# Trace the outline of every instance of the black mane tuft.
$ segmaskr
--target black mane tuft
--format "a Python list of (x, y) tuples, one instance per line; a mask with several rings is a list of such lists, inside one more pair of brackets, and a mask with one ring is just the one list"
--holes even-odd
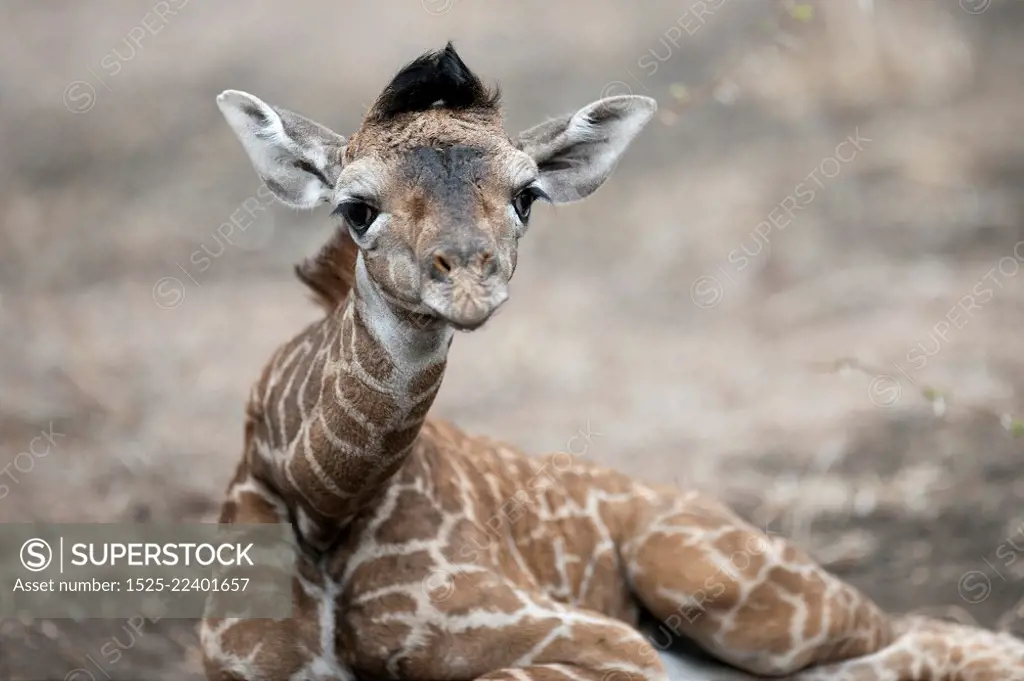
[(397, 74), (380, 95), (371, 110), (370, 119), (383, 121), (404, 113), (428, 110), (436, 104), (443, 108), (456, 110), (467, 109), (494, 109), (498, 108), (500, 93), (496, 90), (489, 90), (482, 82), (466, 65), (449, 42), (443, 50), (428, 52), (407, 65)]

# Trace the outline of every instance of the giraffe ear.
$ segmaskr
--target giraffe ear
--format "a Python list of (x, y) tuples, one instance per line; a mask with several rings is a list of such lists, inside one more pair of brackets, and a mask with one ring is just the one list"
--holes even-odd
[(321, 203), (329, 201), (342, 167), (345, 138), (325, 127), (300, 115), (269, 105), (253, 95), (235, 90), (226, 90), (217, 97), (218, 106), (244, 147), (258, 174), (272, 192), (284, 203), (295, 208), (310, 209)]
[(542, 123), (521, 133), (518, 140), (518, 147), (532, 157), (540, 169), (540, 184), (553, 203), (564, 203), (582, 199), (593, 193), (610, 175), (616, 163), (631, 142), (653, 116), (657, 108), (656, 100), (648, 97), (628, 95), (605, 98), (589, 104), (575, 113)]

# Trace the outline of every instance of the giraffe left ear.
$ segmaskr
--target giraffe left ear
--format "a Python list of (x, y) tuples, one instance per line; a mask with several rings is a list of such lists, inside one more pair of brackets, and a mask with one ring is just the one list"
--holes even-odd
[(542, 123), (521, 133), (518, 139), (518, 147), (532, 157), (540, 170), (540, 185), (553, 203), (565, 203), (582, 199), (593, 193), (610, 175), (616, 163), (627, 147), (654, 115), (658, 106), (654, 99), (642, 96), (628, 95), (605, 98), (584, 107), (575, 113)]
[(345, 138), (322, 125), (292, 112), (269, 105), (253, 95), (235, 90), (226, 90), (217, 97), (218, 106), (244, 147), (257, 172), (272, 192), (284, 203), (295, 208), (310, 209), (321, 203), (329, 201), (342, 167)]

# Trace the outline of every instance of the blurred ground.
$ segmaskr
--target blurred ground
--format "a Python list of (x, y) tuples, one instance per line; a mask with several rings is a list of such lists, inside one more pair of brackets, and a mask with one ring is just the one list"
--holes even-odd
[[(47, 3), (7, 0), (0, 9), (0, 480), (0, 522), (209, 520), (240, 453), (242, 400), (272, 349), (316, 315), (290, 266), (317, 248), (330, 228), (324, 214), (297, 215), (275, 205), (227, 244), (215, 232), (259, 185), (212, 99), (224, 88), (244, 89), (349, 133), (390, 75), (407, 60), (452, 38), (471, 67), (503, 86), (510, 132), (608, 95), (630, 91), (658, 98), (662, 115), (640, 138), (606, 188), (585, 204), (539, 211), (524, 242), (510, 302), (485, 330), (458, 338), (434, 413), (537, 452), (562, 448), (580, 428), (596, 433), (585, 456), (649, 479), (711, 489), (771, 531), (793, 535), (825, 563), (895, 611), (928, 609), (1024, 633), (1024, 439), (1013, 435), (1024, 412), (1024, 242), (1024, 44), (1024, 2), (1009, 1), (775, 3), (728, 0), (635, 3), (437, 0), (367, 3), (253, 1), (241, 6), (193, 2)], [(133, 634), (123, 622), (30, 621), (0, 622), (0, 679), (197, 679), (193, 622), (163, 620)], [(53, 431), (50, 451), (23, 454), (36, 433)]]

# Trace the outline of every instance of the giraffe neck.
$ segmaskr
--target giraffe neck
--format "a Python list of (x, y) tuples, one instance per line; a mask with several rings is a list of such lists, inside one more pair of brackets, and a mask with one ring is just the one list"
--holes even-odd
[[(356, 284), (345, 307), (335, 313), (318, 354), (324, 360), (311, 362), (311, 371), (319, 370), (319, 394), (311, 409), (302, 409), (301, 425), (289, 445), (284, 464), (284, 478), (295, 501), (298, 529), (314, 546), (329, 543), (380, 490), (407, 458), (441, 383), (453, 332), (450, 326), (434, 320), (421, 325), (412, 314), (385, 299), (370, 278), (361, 255), (356, 264)], [(297, 399), (300, 405), (306, 396), (300, 387)]]

